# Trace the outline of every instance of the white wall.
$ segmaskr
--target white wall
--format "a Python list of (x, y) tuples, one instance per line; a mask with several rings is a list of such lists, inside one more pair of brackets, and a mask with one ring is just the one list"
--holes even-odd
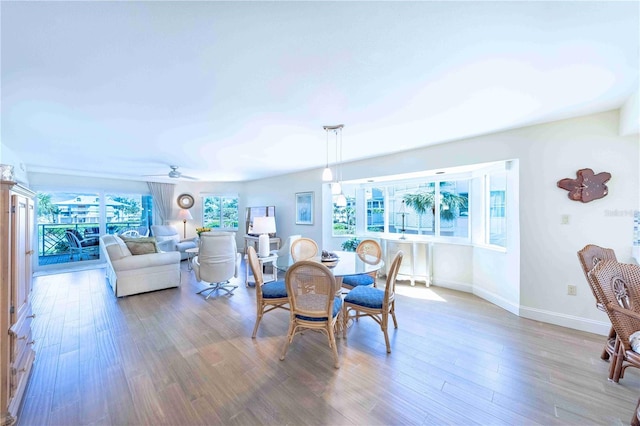
[(637, 90), (629, 97), (620, 110), (620, 125), (619, 127), (621, 136), (626, 136), (640, 133), (640, 89)]
[[(186, 237), (191, 238), (197, 236), (196, 228), (203, 226), (203, 197), (207, 195), (230, 195), (240, 197), (239, 202), (239, 224), (240, 228), (236, 235), (236, 243), (240, 251), (244, 246), (244, 214), (245, 210), (242, 204), (243, 195), (245, 191), (243, 183), (227, 183), (205, 182), (176, 181), (173, 198), (176, 200), (178, 196), (185, 193), (194, 197), (194, 206), (189, 210), (193, 219), (186, 222)], [(182, 235), (184, 231), (184, 222), (179, 219), (169, 220), (169, 223), (177, 228)], [(172, 217), (176, 218), (180, 209), (176, 201), (173, 204), (173, 210)]]
[[(621, 260), (630, 260), (633, 212), (638, 206), (638, 168), (639, 146), (637, 136), (619, 136), (619, 111), (603, 113), (517, 129), (346, 164), (342, 167), (344, 180), (387, 175), (511, 159), (519, 160), (519, 186), (516, 192), (520, 229), (506, 254), (477, 248), (471, 257), (474, 292), (526, 317), (604, 334), (608, 331), (607, 318), (597, 309), (578, 262), (576, 252), (588, 243), (613, 248)], [(284, 203), (289, 209), (295, 192), (321, 189), (321, 170), (247, 183), (247, 197), (254, 197), (261, 193), (273, 193), (274, 204)], [(608, 197), (588, 203), (570, 201), (565, 190), (557, 188), (557, 180), (576, 176), (576, 170), (591, 167), (596, 173), (606, 171), (612, 174)], [(315, 225), (298, 231), (326, 244), (329, 238)], [(567, 296), (567, 284), (578, 286), (578, 296)], [(561, 226), (559, 218), (564, 214), (570, 215), (570, 224)], [(284, 224), (281, 231), (286, 235), (299, 229)], [(316, 225), (319, 220), (318, 192), (316, 192)], [(292, 222), (293, 218), (279, 216), (280, 221)], [(434, 281), (438, 281), (437, 264), (434, 268)]]
[[(272, 205), (276, 206), (276, 224), (278, 236), (284, 239), (288, 236), (299, 234), (305, 237), (311, 238), (318, 242), (322, 242), (322, 190), (321, 171), (313, 170), (271, 178), (245, 182), (244, 202), (246, 206), (257, 206)], [(295, 194), (299, 192), (314, 192), (314, 202), (313, 225), (295, 225)]]

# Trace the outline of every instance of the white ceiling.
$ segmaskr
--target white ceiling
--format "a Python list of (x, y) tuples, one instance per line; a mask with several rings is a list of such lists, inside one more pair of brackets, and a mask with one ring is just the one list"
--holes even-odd
[(343, 160), (354, 160), (542, 122), (618, 108), (638, 88), (640, 2), (158, 2), (1, 2), (1, 59), (2, 143), (22, 158), (28, 170), (151, 180), (143, 175), (169, 172), (169, 165), (179, 165), (182, 173), (210, 181), (242, 181), (324, 166), (326, 159), (326, 136), (322, 126), (343, 123)]

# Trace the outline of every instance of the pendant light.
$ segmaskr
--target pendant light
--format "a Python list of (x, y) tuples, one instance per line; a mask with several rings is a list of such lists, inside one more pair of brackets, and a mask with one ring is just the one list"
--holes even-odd
[[(323, 181), (332, 181), (333, 177), (329, 165), (329, 132), (333, 130), (335, 137), (336, 160), (335, 181), (331, 183), (331, 189), (332, 195), (337, 195), (342, 192), (341, 185), (340, 167), (341, 149), (341, 140), (343, 124), (337, 125), (327, 125), (323, 126), (327, 136), (327, 164), (325, 169), (323, 172)], [(338, 141), (338, 132), (340, 132), (340, 145)]]
[[(336, 200), (335, 202), (338, 207), (346, 207), (347, 203), (347, 199), (343, 192), (341, 183), (342, 179), (342, 130), (344, 126), (343, 124), (336, 126), (336, 149), (337, 151), (336, 156), (337, 160), (336, 173), (336, 182), (332, 186), (332, 194), (337, 194)], [(338, 130), (340, 134), (339, 142), (338, 139)]]
[(331, 170), (329, 167), (329, 131), (328, 126), (323, 126), (325, 130), (326, 134), (326, 166), (323, 172), (322, 176), (322, 180), (325, 182), (329, 182), (333, 180), (333, 175)]

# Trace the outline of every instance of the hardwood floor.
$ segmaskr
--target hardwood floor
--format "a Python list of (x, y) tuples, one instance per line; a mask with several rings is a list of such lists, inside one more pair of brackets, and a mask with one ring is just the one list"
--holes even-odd
[(283, 362), (278, 359), (287, 331), (288, 311), (274, 311), (264, 316), (256, 340), (250, 338), (255, 319), (255, 288), (246, 288), (240, 277), (234, 295), (206, 299), (194, 293), (203, 287), (182, 264), (182, 287), (116, 299), (105, 281), (103, 268), (34, 278), (33, 306), (36, 359), (18, 425), (175, 425), (208, 424), (249, 425), (318, 425), (445, 424), (522, 425), (587, 424), (610, 425), (629, 424), (640, 390), (640, 371), (630, 368), (618, 385), (607, 380), (608, 363), (599, 359), (604, 337), (520, 318), (472, 295), (435, 287), (400, 285), (396, 305), (399, 329), (389, 331), (393, 352), (387, 356), (383, 334), (372, 320), (362, 319), (348, 330), (348, 339), (337, 339), (341, 368), (335, 370), (325, 336), (311, 331), (295, 338)]

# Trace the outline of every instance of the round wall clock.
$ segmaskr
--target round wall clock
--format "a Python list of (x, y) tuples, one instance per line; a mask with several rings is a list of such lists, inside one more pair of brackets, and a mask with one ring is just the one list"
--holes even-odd
[(190, 209), (194, 204), (194, 199), (191, 195), (187, 194), (182, 194), (178, 196), (177, 201), (177, 203), (181, 209)]

